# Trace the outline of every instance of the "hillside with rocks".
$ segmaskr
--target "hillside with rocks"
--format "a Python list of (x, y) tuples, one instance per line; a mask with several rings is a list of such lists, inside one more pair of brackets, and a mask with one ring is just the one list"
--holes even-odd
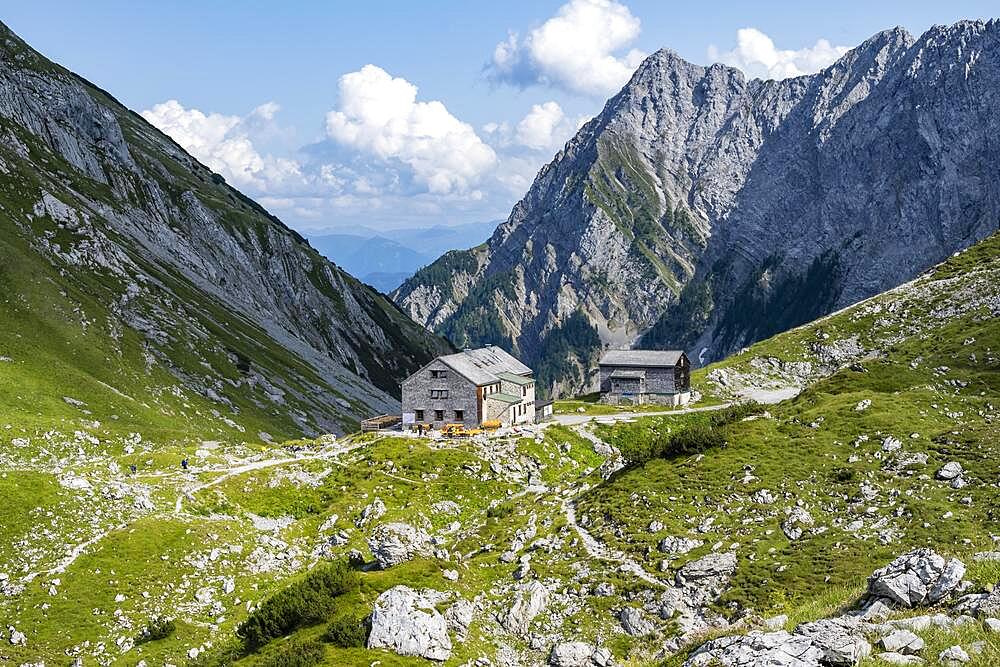
[(402, 285), (392, 296), (418, 322), (449, 337), (458, 346), (495, 343), (516, 351), (535, 367), (547, 390), (568, 395), (592, 388), (591, 364), (602, 347), (684, 348), (699, 364), (713, 362), (767, 337), (896, 286), (952, 254), (989, 236), (1000, 225), (1000, 177), (995, 169), (1000, 118), (994, 111), (1000, 94), (1000, 22), (967, 21), (933, 28), (917, 38), (898, 28), (877, 34), (819, 73), (777, 81), (747, 80), (739, 70), (721, 65), (697, 66), (664, 49), (648, 57), (623, 89), (540, 172), (528, 192), (484, 247), (448, 253)]
[[(202, 443), (198, 449), (137, 439), (120, 444), (89, 437), (86, 416), (37, 438), (0, 436), (0, 495), (10, 499), (0, 533), (0, 657), (13, 663), (245, 665), (537, 665), (603, 667), (614, 665), (757, 665), (995, 664), (1000, 659), (996, 511), (1000, 432), (995, 404), (1000, 391), (1000, 237), (994, 236), (897, 289), (751, 347), (733, 359), (698, 371), (693, 379), (707, 409), (663, 415), (532, 426), (463, 438), (368, 434), (271, 444)], [(726, 404), (750, 391), (779, 391), (781, 404)], [(187, 453), (192, 466), (182, 471), (175, 462)]]
[(182, 150), (178, 145), (101, 90), (41, 56), (0, 23), (0, 367), (0, 396), (7, 430), (25, 428), (25, 438), (82, 418), (98, 425), (88, 430), (127, 437), (133, 432), (165, 438), (192, 435), (203, 440), (287, 438), (352, 431), (360, 418), (398, 409), (399, 380), (450, 346), (419, 328), (386, 299), (325, 260), (298, 235)]

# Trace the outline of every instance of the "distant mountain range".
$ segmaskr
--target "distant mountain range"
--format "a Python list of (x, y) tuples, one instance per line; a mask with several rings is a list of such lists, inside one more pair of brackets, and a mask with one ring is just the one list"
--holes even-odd
[(366, 228), (360, 228), (349, 233), (341, 233), (311, 236), (310, 242), (319, 252), (342, 268), (383, 293), (391, 292), (418, 270), (446, 252), (457, 249), (465, 250), (482, 244), (502, 221), (496, 220), (455, 225), (438, 225), (427, 228), (402, 229), (382, 232)]
[(817, 74), (781, 80), (747, 80), (741, 71), (724, 65), (698, 66), (665, 49), (648, 57), (629, 82), (540, 172), (528, 192), (484, 247), (447, 254), (403, 284), (392, 296), (410, 316), (461, 346), (495, 343), (513, 350), (538, 369), (542, 389), (569, 394), (592, 387), (594, 357), (605, 347), (683, 348), (700, 364), (720, 359), (742, 347), (907, 281), (928, 267), (990, 235), (1000, 222), (1000, 22), (969, 21), (934, 27), (918, 38), (897, 27), (877, 34)]

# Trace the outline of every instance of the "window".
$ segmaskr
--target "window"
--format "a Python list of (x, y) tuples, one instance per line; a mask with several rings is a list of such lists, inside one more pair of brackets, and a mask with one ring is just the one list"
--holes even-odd
[(455, 420), (458, 421), (464, 421), (464, 410), (455, 410), (454, 412)]
[(419, 422), (425, 421), (424, 420), (424, 410), (416, 410), (415, 413), (415, 420)]
[(526, 387), (522, 387), (522, 397), (525, 397), (527, 394), (527, 387), (525, 386)]
[(431, 370), (431, 377), (435, 379), (442, 379), (447, 377), (447, 370)]
[(436, 389), (432, 389), (430, 392), (430, 397), (433, 399), (447, 399), (449, 396), (449, 390)]
[(442, 410), (435, 410), (435, 421), (440, 422), (440, 421), (444, 421), (444, 411)]

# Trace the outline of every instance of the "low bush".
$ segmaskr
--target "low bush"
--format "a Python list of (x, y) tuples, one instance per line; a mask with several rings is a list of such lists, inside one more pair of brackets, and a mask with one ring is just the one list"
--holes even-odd
[(268, 655), (262, 657), (257, 664), (263, 667), (312, 667), (321, 663), (325, 656), (325, 648), (321, 642), (313, 640), (299, 640), (286, 642)]
[(135, 643), (138, 644), (165, 639), (173, 635), (177, 629), (173, 619), (161, 617), (157, 617), (152, 619), (144, 630), (137, 638)]
[(725, 446), (726, 442), (725, 436), (722, 432), (720, 427), (715, 427), (702, 423), (695, 423), (673, 434), (666, 440), (665, 444), (658, 453), (659, 457), (681, 456), (701, 453), (713, 448)]
[(335, 618), (329, 624), (324, 635), (324, 640), (339, 648), (359, 648), (365, 646), (368, 633), (367, 621), (363, 618), (358, 618), (350, 614), (346, 613)]
[(504, 518), (512, 514), (514, 510), (514, 504), (509, 501), (505, 501), (492, 506), (487, 509), (487, 517), (497, 519)]
[(742, 420), (748, 417), (761, 414), (765, 411), (765, 406), (754, 401), (743, 401), (729, 406), (725, 408), (712, 412), (710, 418), (710, 423), (712, 427), (719, 428)]
[(339, 561), (333, 564), (318, 567), (301, 579), (269, 598), (238, 627), (237, 634), (243, 641), (248, 651), (253, 651), (276, 638), (284, 636), (299, 628), (315, 625), (327, 619), (336, 608), (337, 598), (343, 594), (357, 589), (359, 584), (358, 574), (345, 562)]

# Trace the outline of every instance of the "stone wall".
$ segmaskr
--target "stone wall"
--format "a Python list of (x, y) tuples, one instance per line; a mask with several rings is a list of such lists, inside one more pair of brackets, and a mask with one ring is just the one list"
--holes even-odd
[[(402, 389), (402, 410), (405, 428), (411, 428), (417, 410), (424, 409), (424, 418), (421, 423), (431, 423), (437, 428), (449, 423), (461, 423), (468, 427), (475, 427), (479, 425), (477, 387), (469, 381), (442, 362), (436, 360), (403, 382)], [(448, 390), (448, 398), (431, 398), (431, 390)], [(444, 410), (443, 420), (435, 420), (435, 410)], [(464, 410), (464, 419), (458, 420), (455, 416), (455, 410)], [(446, 376), (437, 378), (432, 377), (432, 371), (443, 371)], [(408, 423), (411, 414), (414, 418)]]

